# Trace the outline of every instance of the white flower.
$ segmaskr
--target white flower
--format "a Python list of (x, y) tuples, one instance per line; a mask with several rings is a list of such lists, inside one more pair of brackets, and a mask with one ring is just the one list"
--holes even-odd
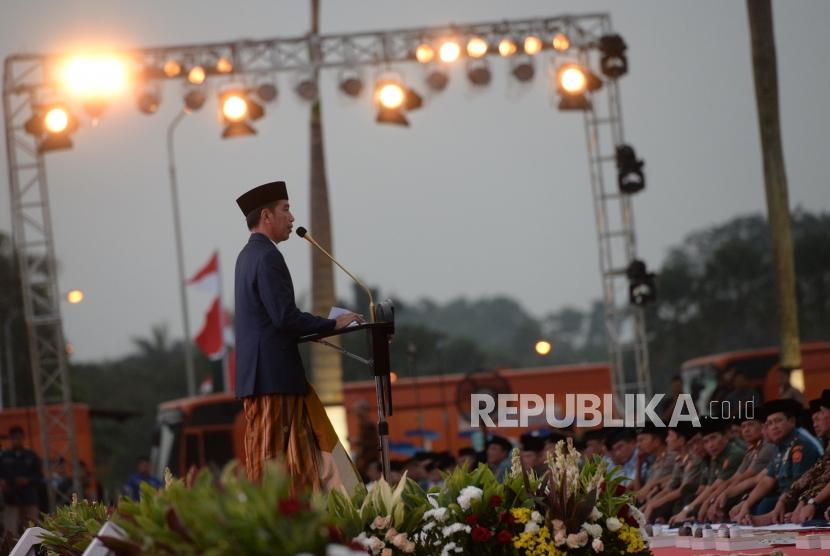
[(391, 516), (382, 517), (384, 516), (376, 516), (371, 526), (374, 529), (383, 529), (389, 526), (391, 522)]
[(385, 546), (384, 541), (372, 535), (368, 542), (368, 549), (371, 550), (372, 554), (379, 554)]
[(551, 521), (554, 531), (564, 530), (565, 526), (563, 521), (558, 519), (553, 519), (552, 522)]
[(595, 538), (592, 543), (592, 547), (595, 552), (599, 553), (604, 551), (604, 544), (602, 540), (598, 538)]
[(579, 542), (576, 534), (569, 534), (566, 538), (566, 543), (568, 547), (573, 548), (579, 548)]
[(629, 509), (630, 513), (638, 523), (640, 528), (646, 527), (646, 522), (644, 514), (638, 509), (634, 505), (629, 505)]
[(392, 556), (392, 549), (390, 548), (384, 548), (381, 552), (381, 556)]
[(427, 532), (433, 528), (436, 524), (434, 521), (432, 522), (430, 522), (423, 526), (421, 529), (423, 532)]
[(563, 528), (555, 532), (554, 537), (554, 542), (556, 546), (560, 546), (564, 544), (566, 541), (566, 534)]
[(539, 525), (536, 523), (531, 521), (525, 524), (524, 532), (533, 533), (537, 533), (540, 529)]
[(601, 512), (599, 511), (597, 507), (594, 507), (591, 512), (590, 517), (591, 521), (595, 521), (599, 520), (602, 516)]
[(444, 546), (444, 547), (441, 553), (442, 556), (448, 556), (450, 552), (454, 550), (456, 546), (456, 542), (451, 542)]
[(595, 538), (601, 537), (603, 531), (601, 525), (595, 524), (583, 523), (581, 527), (585, 531), (592, 537)]
[(395, 537), (399, 534), (398, 533), (397, 531), (394, 527), (390, 527), (387, 531), (385, 535), (385, 540), (390, 541)]
[(480, 488), (473, 486), (469, 486), (462, 489), (457, 499), (458, 503), (461, 507), (465, 511), (470, 509), (472, 500), (480, 500), (484, 492)]
[(391, 539), (393, 546), (402, 550), (405, 545), (409, 542), (406, 533), (400, 533), (396, 535)]
[(434, 508), (438, 508), (439, 506), (438, 502), (435, 498), (437, 497), (437, 494), (429, 494), (428, 493), (427, 498), (433, 509)]
[(580, 531), (580, 532), (576, 534), (577, 539), (577, 543), (578, 541), (580, 547), (584, 546), (588, 543), (589, 537), (588, 533), (585, 531)]
[(533, 522), (540, 523), (542, 523), (543, 519), (542, 515), (537, 511), (533, 511), (530, 518)]
[(470, 533), (471, 529), (468, 525), (461, 523), (457, 522), (443, 528), (442, 531), (443, 536), (447, 537), (458, 532), (463, 531), (466, 533)]
[(423, 519), (433, 519), (439, 522), (444, 522), (447, 518), (447, 508), (439, 507), (426, 511), (423, 516)]
[(615, 532), (620, 529), (622, 525), (619, 519), (615, 517), (611, 517), (606, 519), (606, 526), (610, 532)]

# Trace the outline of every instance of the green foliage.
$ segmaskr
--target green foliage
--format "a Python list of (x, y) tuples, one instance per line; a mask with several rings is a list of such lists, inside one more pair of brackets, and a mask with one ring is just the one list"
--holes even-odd
[(54, 514), (44, 514), (41, 525), (48, 533), (43, 536), (42, 544), (49, 556), (79, 556), (92, 541), (101, 527), (109, 518), (109, 509), (101, 503), (78, 499), (74, 497), (70, 505), (58, 507)]
[(123, 499), (113, 520), (127, 532), (128, 541), (119, 543), (112, 539), (101, 539), (119, 554), (155, 554), (219, 556), (241, 554), (252, 555), (293, 555), (301, 553), (322, 554), (329, 539), (331, 521), (325, 510), (325, 499), (305, 493), (293, 496), (287, 474), (277, 466), (269, 468), (260, 484), (255, 484), (240, 476), (240, 470), (236, 464), (229, 464), (218, 481), (206, 469), (199, 473), (189, 488), (183, 481), (170, 479), (166, 488), (159, 493), (144, 483), (139, 501)]

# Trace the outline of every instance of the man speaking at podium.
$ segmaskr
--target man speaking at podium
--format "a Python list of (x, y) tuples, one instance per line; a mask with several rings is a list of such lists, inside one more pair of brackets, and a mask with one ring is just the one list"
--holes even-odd
[(294, 488), (326, 489), (342, 484), (350, 491), (358, 480), (354, 467), (340, 443), (319, 399), (307, 381), (297, 342), (298, 336), (342, 328), (354, 321), (362, 322), (362, 317), (353, 313), (341, 315), (336, 320), (324, 318), (300, 311), (296, 306), (291, 276), (277, 244), (290, 238), (293, 221), (285, 182), (277, 181), (258, 186), (239, 197), (237, 203), (246, 219), (251, 236), (236, 260), (235, 275), (236, 395), (243, 400), (246, 423), (245, 446), (247, 475), (251, 481), (261, 480), (265, 463), (276, 458), (283, 460), (291, 477)]

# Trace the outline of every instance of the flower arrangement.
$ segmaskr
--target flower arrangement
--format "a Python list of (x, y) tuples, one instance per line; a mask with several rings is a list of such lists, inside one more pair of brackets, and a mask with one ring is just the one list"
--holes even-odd
[[(332, 493), (329, 508), (343, 522), (351, 521), (352, 527), (347, 530), (353, 533), (358, 523), (363, 523), (354, 538), (372, 554), (386, 556), (406, 554), (447, 556), (472, 553), (483, 556), (520, 555), (571, 555), (590, 556), (600, 553), (637, 556), (650, 554), (641, 531), (643, 517), (631, 503), (631, 496), (600, 457), (583, 462), (570, 441), (563, 441), (548, 455), (546, 472), (540, 477), (522, 467), (517, 450), (513, 452), (512, 470), (502, 482), (498, 482), (488, 467), (480, 464), (476, 470), (458, 468), (444, 476), (444, 485), (425, 492), (411, 481), (403, 481), (393, 490), (381, 480), (378, 484), (374, 502), (366, 503), (372, 496), (355, 495), (352, 505), (342, 493)], [(360, 515), (358, 521), (347, 517)]]

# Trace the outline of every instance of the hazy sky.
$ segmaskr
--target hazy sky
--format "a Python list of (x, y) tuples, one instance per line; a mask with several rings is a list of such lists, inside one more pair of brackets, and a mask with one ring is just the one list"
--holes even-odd
[[(597, 246), (581, 115), (558, 112), (552, 105), (552, 91), (542, 71), (530, 87), (520, 87), (509, 76), (506, 62), (493, 61), (494, 82), (484, 91), (472, 91), (459, 67), (445, 92), (429, 97), (409, 129), (376, 125), (369, 96), (354, 101), (338, 94), (335, 74), (327, 73), (322, 84), (323, 118), (336, 255), (367, 281), (407, 300), (427, 296), (443, 301), (459, 296), (511, 295), (537, 316), (568, 304), (582, 306), (600, 295)], [(745, 1), (457, 1), (322, 1), (322, 32), (343, 32), (607, 11), (629, 46), (630, 73), (620, 81), (627, 139), (646, 160), (647, 189), (636, 197), (635, 210), (640, 255), (654, 268), (687, 233), (743, 213), (765, 210)], [(62, 307), (67, 338), (74, 344), (78, 361), (119, 356), (131, 350), (131, 336), (146, 336), (154, 323), (168, 322), (177, 337), (181, 332), (164, 132), (181, 104), (179, 87), (171, 85), (157, 115), (140, 115), (130, 96), (113, 106), (95, 130), (86, 125), (75, 134), (75, 149), (47, 155), (47, 167), (62, 292), (78, 286), (88, 294), (82, 305)], [(187, 272), (193, 273), (219, 248), (227, 303), (232, 301), (232, 268), (248, 233), (233, 199), (250, 187), (275, 179), (286, 179), (298, 225), (308, 225), (308, 106), (290, 93), (293, 76), (280, 75), (280, 98), (257, 124), (258, 137), (221, 141), (215, 99), (180, 125), (177, 144)], [(0, 54), (56, 51), (101, 44), (139, 47), (299, 35), (308, 30), (308, 1), (3, 0), (0, 6)], [(830, 81), (825, 43), (830, 29), (830, 1), (774, 2), (785, 154), (792, 205), (820, 211), (829, 209)], [(295, 236), (283, 246), (299, 295), (309, 291), (309, 247)], [(195, 334), (210, 300), (192, 292), (191, 317)], [(9, 231), (8, 193), (1, 194), (0, 229)], [(423, 73), (412, 66), (403, 72), (415, 82)], [(338, 292), (346, 292), (348, 278), (338, 277)]]

